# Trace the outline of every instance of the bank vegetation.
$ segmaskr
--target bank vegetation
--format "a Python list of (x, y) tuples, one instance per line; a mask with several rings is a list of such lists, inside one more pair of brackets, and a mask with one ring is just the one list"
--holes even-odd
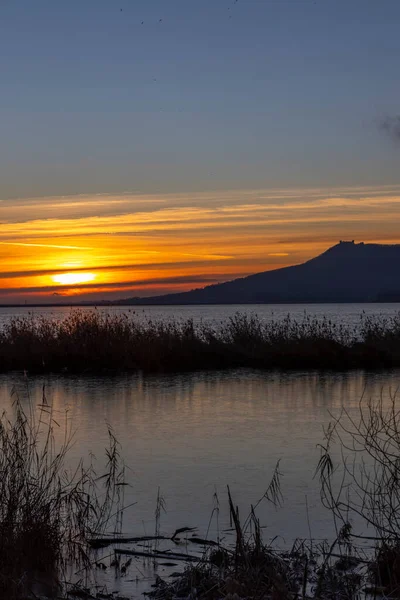
[(243, 367), (265, 369), (327, 369), (332, 370), (361, 369), (383, 369), (400, 367), (400, 314), (389, 318), (360, 316), (359, 326), (352, 328), (324, 319), (306, 317), (299, 322), (289, 317), (283, 320), (263, 321), (255, 315), (239, 313), (220, 323), (195, 323), (191, 320), (157, 321), (139, 319), (135, 313), (116, 314), (83, 310), (72, 312), (62, 320), (33, 315), (11, 319), (0, 329), (0, 371), (23, 370), (30, 372), (93, 372), (97, 373), (114, 371), (173, 372), (207, 369), (223, 369)]

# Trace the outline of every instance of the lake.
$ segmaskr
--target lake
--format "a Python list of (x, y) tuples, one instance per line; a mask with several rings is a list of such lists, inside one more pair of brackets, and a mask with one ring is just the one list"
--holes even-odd
[[(205, 322), (218, 322), (223, 321), (239, 312), (249, 314), (257, 314), (261, 321), (280, 320), (290, 315), (293, 319), (302, 320), (305, 315), (320, 318), (326, 317), (332, 321), (346, 325), (352, 328), (359, 326), (361, 314), (368, 316), (379, 315), (389, 317), (398, 314), (400, 310), (400, 303), (367, 303), (363, 304), (349, 303), (347, 304), (273, 304), (231, 305), (137, 306), (100, 307), (95, 309), (112, 314), (127, 313), (140, 320), (182, 320), (193, 319), (194, 323)], [(12, 317), (22, 317), (30, 315), (39, 315), (54, 319), (61, 319), (68, 315), (72, 310), (91, 311), (93, 307), (81, 307), (75, 310), (68, 307), (50, 307), (0, 307), (0, 327)]]
[[(321, 506), (318, 483), (313, 477), (319, 457), (318, 443), (323, 442), (323, 427), (344, 407), (352, 414), (357, 414), (360, 397), (378, 399), (382, 393), (386, 401), (400, 384), (400, 372), (365, 372), (327, 373), (309, 372), (271, 373), (249, 370), (219, 371), (158, 376), (122, 375), (113, 377), (41, 376), (29, 378), (17, 373), (0, 376), (1, 407), (12, 413), (12, 390), (16, 391), (24, 404), (28, 402), (28, 392), (33, 406), (41, 402), (43, 384), (61, 427), (58, 434), (61, 439), (66, 409), (76, 435), (69, 459), (72, 465), (82, 456), (94, 453), (100, 464), (107, 441), (106, 423), (111, 424), (122, 446), (122, 453), (129, 468), (127, 478), (131, 485), (126, 494), (126, 503), (137, 502), (126, 511), (124, 533), (132, 535), (153, 534), (155, 525), (154, 518), (158, 488), (166, 501), (166, 513), (161, 515), (161, 532), (171, 535), (178, 526), (199, 527), (198, 533), (204, 535), (210, 527), (210, 538), (229, 526), (226, 485), (229, 485), (242, 517), (246, 517), (250, 509), (264, 494), (276, 463), (280, 459), (281, 482), (284, 501), (282, 508), (276, 509), (265, 501), (259, 505), (258, 512), (266, 540), (278, 536), (280, 546), (290, 546), (297, 537), (329, 538), (335, 534), (330, 514)], [(256, 313), (263, 319), (284, 318), (288, 313), (295, 318), (303, 318), (304, 312), (353, 325), (357, 324), (361, 313), (393, 315), (399, 311), (400, 305), (372, 305), (329, 305), (163, 307), (136, 308), (133, 316), (141, 318), (192, 318), (196, 320), (222, 320), (238, 310)], [(60, 319), (67, 309), (51, 308), (31, 311)], [(219, 522), (212, 518), (216, 492), (221, 508)], [(2, 322), (13, 314), (11, 309), (0, 309)], [(26, 309), (19, 309), (15, 314), (26, 314)]]

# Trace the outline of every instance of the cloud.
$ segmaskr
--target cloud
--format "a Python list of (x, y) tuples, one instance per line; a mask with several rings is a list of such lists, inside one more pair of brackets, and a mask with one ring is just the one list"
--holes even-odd
[[(65, 271), (97, 273), (99, 277), (92, 288), (73, 289), (87, 296), (97, 297), (120, 296), (128, 289), (135, 290), (134, 294), (148, 295), (191, 288), (305, 261), (343, 238), (380, 242), (399, 243), (398, 223), (400, 218), (400, 185), (375, 186), (260, 190), (231, 190), (188, 194), (145, 196), (131, 194), (116, 196), (75, 196), (60, 198), (5, 200), (0, 204), (0, 299), (12, 295), (20, 297), (63, 292), (62, 288), (50, 286), (51, 276)], [(400, 117), (381, 121), (387, 137), (400, 128)]]
[[(229, 280), (233, 278), (231, 274), (224, 274), (217, 276), (198, 274), (200, 275), (190, 275), (150, 278), (134, 281), (126, 281), (110, 283), (91, 283), (71, 285), (57, 285), (58, 294), (60, 295), (64, 292), (75, 290), (83, 291), (92, 289), (107, 290), (119, 289), (120, 288), (133, 291), (145, 287), (168, 285), (180, 285), (185, 284), (191, 286), (199, 286), (203, 287), (207, 285)], [(5, 295), (18, 292), (51, 292), (54, 296), (54, 285), (39, 286), (13, 287), (1, 289), (1, 293)], [(238, 273), (239, 278), (247, 275), (244, 273)]]
[(83, 246), (63, 245), (34, 243), (12, 242), (0, 241), (1, 245), (13, 246), (32, 247), (51, 248), (61, 249), (84, 250), (91, 250), (91, 247)]
[(395, 116), (387, 116), (380, 120), (380, 129), (389, 136), (396, 142), (400, 143), (400, 114)]

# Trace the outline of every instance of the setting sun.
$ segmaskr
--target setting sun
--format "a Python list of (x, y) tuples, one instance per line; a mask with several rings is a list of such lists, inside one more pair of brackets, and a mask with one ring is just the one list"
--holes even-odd
[(52, 280), (56, 283), (63, 285), (72, 285), (86, 283), (94, 280), (97, 276), (93, 273), (65, 273), (63, 274), (59, 274), (52, 276)]

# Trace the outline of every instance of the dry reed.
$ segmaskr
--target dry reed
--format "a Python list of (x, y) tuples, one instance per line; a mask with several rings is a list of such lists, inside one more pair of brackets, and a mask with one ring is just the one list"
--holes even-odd
[(72, 473), (66, 466), (66, 459), (72, 440), (71, 433), (66, 425), (62, 443), (56, 444), (54, 427), (58, 427), (52, 409), (43, 392), (43, 400), (37, 411), (30, 407), (27, 414), (19, 398), (14, 398), (12, 418), (4, 413), (0, 419), (0, 598), (15, 599), (25, 598), (32, 594), (52, 596), (65, 590), (64, 575), (68, 566), (79, 566), (84, 569), (91, 569), (88, 540), (95, 535), (104, 534), (112, 519), (113, 527), (120, 525), (122, 503), (123, 477), (124, 473), (119, 454), (118, 442), (110, 428), (106, 474), (99, 478), (90, 464), (87, 468), (81, 460)]
[(204, 323), (194, 324), (193, 320), (168, 322), (160, 321), (139, 321), (134, 313), (114, 314), (94, 311), (72, 311), (69, 316), (60, 321), (33, 315), (12, 319), (4, 325), (0, 333), (0, 371), (21, 370), (48, 372), (77, 372), (136, 371), (153, 372), (246, 367), (269, 369), (318, 369), (387, 368), (400, 366), (400, 315), (386, 319), (361, 316), (359, 326), (352, 329), (334, 323), (327, 319), (316, 319), (305, 316), (301, 322), (288, 317), (281, 321), (262, 322), (257, 316), (238, 313), (225, 321), (215, 325)]

